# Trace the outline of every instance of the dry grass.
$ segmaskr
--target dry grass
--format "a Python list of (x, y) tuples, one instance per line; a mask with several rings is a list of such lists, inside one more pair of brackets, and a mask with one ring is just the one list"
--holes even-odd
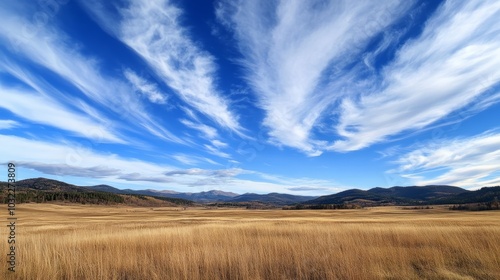
[[(18, 226), (17, 231), (18, 257), (17, 272), (8, 272), (5, 260), (8, 242), (0, 242), (0, 251), (3, 256), (0, 278), (5, 279), (263, 279), (500, 279), (500, 212), (453, 212), (440, 208), (428, 210), (404, 210), (388, 207), (359, 210), (285, 211), (279, 210), (192, 210), (180, 211), (174, 208), (143, 208), (28, 204), (18, 206)], [(0, 235), (7, 237), (6, 227), (2, 225)], [(6, 209), (0, 216), (6, 225)]]

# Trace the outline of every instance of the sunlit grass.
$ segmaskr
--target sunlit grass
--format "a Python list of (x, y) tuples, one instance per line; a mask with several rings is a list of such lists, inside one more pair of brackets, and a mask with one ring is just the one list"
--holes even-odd
[[(18, 260), (16, 273), (9, 272), (5, 261), (0, 277), (6, 279), (303, 279), (500, 279), (500, 212), (457, 212), (439, 208), (427, 210), (403, 210), (391, 207), (356, 210), (290, 211), (274, 210), (212, 210), (196, 209), (183, 211), (173, 208), (141, 208), (26, 204), (18, 206), (18, 225), (17, 230)], [(7, 242), (0, 242), (0, 252), (7, 252)], [(1, 235), (7, 237), (6, 227), (2, 227)], [(1, 213), (2, 220), (6, 221), (6, 213)]]

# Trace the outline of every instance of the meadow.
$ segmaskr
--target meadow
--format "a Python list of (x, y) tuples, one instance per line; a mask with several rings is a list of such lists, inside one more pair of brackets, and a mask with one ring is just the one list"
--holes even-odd
[[(350, 210), (286, 210), (204, 209), (118, 207), (87, 205), (19, 204), (16, 214), (18, 218), (16, 230), (17, 259), (16, 272), (8, 272), (6, 262), (8, 227), (2, 226), (0, 232), (0, 251), (3, 257), (0, 278), (5, 279), (209, 279), (469, 279), (500, 279), (500, 211), (467, 212), (463, 211), (451, 211), (443, 207), (431, 209), (403, 209), (396, 207), (384, 207)], [(7, 225), (7, 209), (0, 212), (0, 219)]]

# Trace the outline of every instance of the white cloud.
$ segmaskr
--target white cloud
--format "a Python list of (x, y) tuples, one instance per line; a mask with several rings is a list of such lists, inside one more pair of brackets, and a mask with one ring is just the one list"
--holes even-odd
[[(259, 106), (267, 112), (263, 124), (268, 127), (272, 143), (298, 149), (312, 156), (321, 154), (324, 150), (345, 151), (358, 150), (379, 142), (385, 141), (398, 134), (428, 127), (457, 110), (473, 103), (472, 114), (500, 100), (497, 93), (483, 94), (500, 80), (500, 59), (499, 4), (497, 0), (475, 2), (447, 1), (426, 23), (422, 34), (408, 41), (401, 47), (397, 43), (408, 30), (408, 25), (399, 31), (390, 25), (405, 16), (411, 17), (415, 1), (325, 1), (321, 2), (293, 1), (221, 1), (215, 12), (221, 23), (233, 31), (243, 58), (240, 63), (247, 69), (246, 77), (259, 99)], [(393, 61), (377, 71), (373, 65), (381, 53), (392, 47), (399, 48)], [(316, 128), (325, 134), (325, 127), (333, 127), (338, 137), (336, 141), (334, 135), (328, 139), (316, 139)], [(371, 51), (365, 52), (366, 44), (381, 34), (385, 35)]]
[(500, 3), (496, 1), (467, 2), (459, 1), (447, 1), (427, 23), (423, 32), (418, 38), (410, 41), (400, 49), (394, 61), (384, 68), (382, 75), (385, 87), (381, 89), (367, 89), (359, 96), (342, 100), (340, 119), (335, 129), (344, 139), (335, 142), (330, 148), (339, 151), (357, 150), (385, 140), (389, 137), (405, 131), (421, 129), (474, 102), (478, 103), (475, 110), (480, 110), (498, 101), (498, 91), (488, 96), (483, 93), (500, 81), (500, 24), (498, 20), (500, 16)]
[(201, 163), (207, 163), (215, 165), (219, 165), (220, 164), (208, 158), (204, 157), (197, 156), (184, 154), (176, 154), (171, 156), (174, 159), (181, 163), (188, 165), (197, 165)]
[[(337, 188), (329, 188), (327, 181), (304, 178), (298, 179), (275, 176), (238, 168), (214, 169), (203, 169), (199, 168), (181, 169), (173, 166), (124, 157), (115, 154), (105, 153), (100, 153), (73, 143), (55, 142), (50, 142), (14, 136), (0, 134), (0, 153), (5, 162), (14, 162), (20, 168), (26, 168), (33, 169), (46, 174), (62, 176), (70, 176), (99, 179), (98, 183), (108, 183), (115, 186), (135, 184), (139, 188), (153, 187), (157, 189), (171, 189), (186, 192), (186, 187), (193, 188), (197, 191), (207, 190), (216, 188), (221, 190), (242, 193), (250, 191), (261, 193), (268, 193), (269, 191), (290, 193), (290, 191), (298, 191), (303, 194), (327, 193)], [(244, 179), (237, 178), (238, 175), (248, 175), (255, 174), (265, 177), (265, 181)], [(304, 187), (310, 187), (318, 189), (305, 190)]]
[(243, 172), (243, 170), (238, 168), (223, 169), (217, 170), (211, 170), (195, 168), (190, 168), (192, 169), (182, 169), (169, 171), (164, 173), (167, 176), (172, 176), (193, 175), (203, 175), (217, 177), (234, 177)]
[(307, 1), (278, 1), (276, 7), (268, 1), (226, 1), (218, 6), (216, 13), (223, 24), (232, 28), (238, 40), (240, 49), (244, 57), (242, 64), (247, 68), (247, 79), (260, 99), (260, 105), (266, 112), (264, 123), (270, 130), (269, 134), (275, 144), (293, 147), (313, 156), (321, 154), (327, 142), (312, 139), (311, 131), (324, 111), (343, 95), (336, 86), (336, 77), (331, 78), (331, 67), (341, 66), (360, 51), (362, 47), (369, 39), (398, 18), (396, 12), (407, 8), (411, 3), (400, 5), (395, 1), (374, 2), (370, 1), (337, 1), (323, 2), (317, 5)]
[(9, 120), (0, 120), (0, 129), (10, 129), (16, 127), (20, 125), (17, 121)]
[(329, 194), (339, 192), (350, 188), (346, 186), (342, 186), (337, 183), (327, 180), (311, 178), (303, 177), (305, 178), (292, 178), (270, 174), (261, 172), (253, 171), (247, 171), (247, 173), (254, 174), (265, 180), (270, 182), (275, 183), (286, 186), (288, 190), (301, 192), (318, 193), (318, 191), (322, 193), (327, 193)]
[(162, 104), (166, 104), (167, 98), (158, 88), (156, 84), (149, 82), (143, 78), (137, 75), (136, 73), (129, 69), (124, 71), (124, 74), (127, 79), (137, 91), (147, 97), (150, 102), (155, 103)]
[(113, 120), (109, 118), (109, 112), (102, 111), (100, 106), (91, 106), (71, 90), (63, 92), (55, 85), (50, 83), (46, 80), (41, 75), (33, 73), (28, 67), (23, 67), (7, 56), (0, 53), (0, 71), (5, 72), (24, 84), (24, 85), (9, 88), (0, 83), (0, 88), (5, 88), (5, 93), (10, 95), (14, 94), (9, 102), (4, 103), (5, 108), (20, 117), (29, 120), (33, 123), (48, 125), (71, 132), (76, 135), (98, 142), (111, 142), (144, 147), (144, 144), (124, 135), (119, 129), (125, 129), (132, 131), (130, 124), (124, 124), (121, 119), (117, 119)]
[(196, 158), (190, 155), (184, 154), (175, 154), (177, 155), (172, 155), (172, 158), (176, 160), (181, 163), (188, 165), (197, 165), (199, 162), (200, 161)]
[[(98, 153), (94, 151), (84, 147), (79, 144), (59, 142), (51, 142), (29, 139), (16, 136), (0, 135), (0, 151), (3, 158), (10, 159), (17, 162), (29, 163), (28, 167), (36, 168), (39, 167), (39, 171), (43, 172), (48, 170), (49, 165), (70, 168), (74, 171), (79, 170), (102, 170), (105, 168), (114, 170), (114, 174), (118, 174), (117, 171), (124, 173), (133, 173), (139, 170), (145, 175), (151, 175), (160, 174), (172, 168), (170, 166), (154, 164), (134, 159), (122, 158), (115, 154)], [(84, 177), (90, 176), (87, 172), (80, 174)]]
[(284, 193), (290, 193), (298, 195), (319, 195), (330, 194), (333, 192), (329, 189), (325, 190), (311, 190), (313, 189), (306, 190), (302, 188), (296, 187), (300, 189), (294, 189), (294, 187), (289, 185), (283, 185), (275, 183), (259, 181), (248, 180), (242, 179), (233, 179), (222, 188), (222, 190), (227, 191), (235, 192), (240, 194), (250, 192), (263, 194), (271, 192)]
[(220, 150), (228, 147), (228, 144), (217, 139), (215, 139), (219, 137), (218, 133), (216, 129), (210, 126), (197, 122), (196, 123), (185, 119), (181, 119), (180, 122), (186, 126), (198, 131), (202, 133), (202, 135), (206, 140), (210, 142), (210, 144), (204, 144), (203, 147), (205, 151), (213, 155), (224, 158), (228, 158), (232, 157), (227, 153)]
[(213, 139), (218, 137), (218, 134), (216, 129), (210, 126), (200, 123), (195, 123), (191, 121), (185, 119), (181, 119), (180, 122), (186, 126), (198, 131), (202, 133), (202, 135), (208, 139), (208, 140)]
[[(18, 10), (8, 5), (0, 7), (0, 16), (2, 20), (0, 27), (0, 41), (16, 55), (21, 55), (30, 61), (42, 66), (63, 78), (93, 101), (102, 106), (109, 109), (122, 119), (130, 120), (140, 128), (145, 129), (150, 133), (169, 141), (183, 143), (183, 141), (168, 131), (151, 117), (143, 107), (139, 97), (134, 94), (132, 89), (126, 83), (103, 74), (100, 70), (98, 62), (93, 58), (82, 55), (77, 46), (70, 41), (67, 36), (60, 32), (48, 23), (44, 25), (36, 25), (29, 22)], [(17, 29), (22, 26), (24, 30), (31, 30), (37, 32), (31, 32), (28, 36), (22, 32), (11, 32)]]
[[(27, 90), (23, 87), (16, 90), (36, 95), (40, 99), (47, 101), (41, 103), (46, 105), (57, 104), (53, 109), (60, 111), (66, 111), (66, 117), (77, 116), (77, 120), (84, 118), (95, 123), (96, 126), (100, 126), (100, 130), (94, 130), (95, 133), (102, 129), (106, 130), (106, 134), (114, 134), (115, 127), (116, 123), (105, 117), (96, 109), (73, 94), (64, 93), (56, 87), (49, 83), (39, 75), (33, 73), (26, 68), (23, 68), (4, 55), (0, 55), (0, 70), (11, 75), (32, 89)], [(33, 110), (38, 112), (37, 104), (31, 103), (24, 106), (33, 106)], [(47, 119), (46, 114), (39, 117), (35, 117), (35, 121), (38, 119)], [(94, 140), (98, 140), (99, 136), (93, 135)], [(68, 121), (66, 119), (62, 121)], [(121, 138), (117, 136), (115, 138)]]
[(99, 123), (84, 115), (73, 112), (48, 96), (40, 95), (30, 91), (5, 87), (4, 85), (0, 84), (0, 90), (2, 93), (2, 102), (0, 102), (0, 107), (8, 110), (15, 114), (19, 117), (30, 121), (34, 123), (49, 125), (96, 141), (103, 142), (127, 143), (106, 127)]
[(120, 170), (113, 168), (105, 166), (97, 166), (87, 167), (71, 166), (67, 164), (51, 164), (36, 162), (28, 162), (20, 161), (22, 162), (17, 162), (18, 166), (33, 169), (43, 173), (48, 174), (59, 176), (74, 176), (90, 178), (103, 178), (112, 176), (120, 174)]
[(118, 179), (129, 181), (152, 182), (159, 183), (171, 183), (175, 181), (173, 180), (164, 176), (144, 176), (137, 172), (136, 172), (128, 174), (124, 174), (118, 177)]
[(213, 57), (198, 47), (188, 34), (188, 30), (181, 24), (180, 16), (182, 12), (170, 2), (165, 0), (145, 1), (132, 1), (128, 2), (127, 7), (119, 9), (121, 16), (121, 21), (115, 18), (110, 17), (108, 13), (99, 2), (82, 2), (89, 12), (103, 28), (127, 45), (144, 59), (161, 79), (185, 102), (198, 111), (212, 119), (219, 125), (241, 135), (242, 129), (238, 122), (238, 118), (230, 109), (229, 101), (225, 99), (217, 88), (215, 79), (216, 65)]
[(231, 157), (231, 155), (227, 153), (222, 151), (217, 147), (210, 144), (204, 144), (203, 146), (207, 152), (213, 155), (223, 158), (230, 159)]
[(420, 185), (443, 184), (474, 188), (486, 186), (500, 185), (499, 169), (500, 163), (500, 134), (497, 132), (487, 132), (483, 134), (468, 138), (463, 138), (443, 140), (429, 143), (400, 156), (396, 161), (398, 168), (392, 172), (397, 172), (401, 175), (410, 178), (416, 183)]
[(215, 139), (216, 140), (212, 140), (211, 143), (214, 147), (223, 148), (229, 147), (228, 146), (228, 144), (219, 140)]

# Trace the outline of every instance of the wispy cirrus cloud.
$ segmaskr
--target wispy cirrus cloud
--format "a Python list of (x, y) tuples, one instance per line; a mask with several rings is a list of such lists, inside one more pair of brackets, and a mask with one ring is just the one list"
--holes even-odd
[(208, 158), (199, 156), (185, 154), (179, 153), (181, 154), (175, 154), (171, 156), (172, 158), (181, 163), (188, 165), (197, 165), (201, 163), (207, 163), (215, 165), (219, 165), (220, 164)]
[(172, 170), (162, 174), (170, 178), (180, 178), (184, 179), (181, 184), (192, 187), (204, 187), (216, 185), (218, 186), (222, 186), (234, 183), (235, 181), (239, 181), (235, 177), (240, 174), (245, 173), (245, 171), (241, 169), (237, 168), (221, 169), (216, 170), (195, 168), (188, 169), (184, 169)]
[(2, 100), (0, 107), (10, 111), (21, 118), (28, 120), (33, 123), (44, 124), (52, 126), (92, 140), (102, 142), (127, 143), (104, 125), (84, 114), (78, 113), (72, 111), (55, 100), (47, 96), (38, 94), (32, 91), (6, 87), (0, 83), (0, 90), (2, 93)]
[(396, 173), (408, 178), (421, 185), (440, 184), (444, 184), (474, 188), (487, 186), (500, 185), (499, 171), (500, 161), (500, 133), (497, 131), (491, 131), (479, 135), (467, 138), (446, 139), (429, 143), (416, 148), (411, 151), (399, 156), (395, 162), (399, 166), (391, 173)]
[(396, 20), (412, 5), (412, 0), (401, 3), (394, 1), (375, 2), (371, 1), (324, 1), (320, 3), (308, 1), (223, 1), (218, 5), (216, 13), (221, 22), (233, 30), (243, 57), (241, 63), (247, 70), (246, 78), (259, 98), (259, 105), (267, 112), (263, 124), (269, 128), (269, 133), (274, 143), (299, 149), (310, 155), (319, 155), (325, 148), (327, 141), (315, 140), (312, 131), (325, 110), (343, 96), (338, 79), (345, 81), (351, 79), (348, 73), (333, 77), (336, 68), (341, 68), (352, 62), (370, 39)]
[(215, 139), (216, 140), (212, 140), (211, 143), (214, 146), (218, 148), (224, 148), (228, 147), (228, 144), (219, 140)]
[(208, 153), (219, 157), (226, 158), (232, 157), (227, 153), (222, 151), (221, 149), (227, 148), (228, 144), (218, 139), (219, 137), (218, 131), (214, 128), (205, 124), (201, 123), (196, 118), (196, 122), (190, 121), (185, 119), (181, 119), (180, 122), (186, 126), (192, 129), (199, 131), (204, 139), (210, 143), (202, 145), (203, 150)]
[[(76, 43), (72, 42), (66, 35), (48, 23), (42, 26), (36, 25), (28, 20), (23, 4), (7, 5), (0, 7), (0, 14), (2, 21), (0, 28), (0, 40), (9, 51), (24, 59), (47, 69), (69, 83), (88, 98), (94, 102), (116, 114), (121, 118), (133, 121), (139, 129), (144, 130), (160, 138), (177, 143), (183, 143), (182, 139), (178, 138), (153, 119), (143, 107), (140, 98), (134, 94), (134, 90), (123, 81), (106, 75), (102, 72), (96, 59), (83, 55), (79, 50)], [(28, 36), (22, 32), (12, 32), (21, 26), (27, 30), (36, 30)], [(4, 58), (3, 66), (7, 65)], [(17, 63), (11, 61), (8, 63)]]
[(133, 71), (129, 69), (124, 70), (124, 74), (127, 79), (137, 91), (147, 97), (150, 102), (155, 103), (161, 104), (165, 104), (167, 100), (167, 96), (161, 92), (156, 84), (148, 81), (138, 75)]
[(10, 129), (16, 127), (20, 125), (19, 122), (12, 120), (0, 120), (0, 129)]
[(498, 51), (500, 47), (500, 24), (498, 20), (500, 13), (500, 3), (496, 1), (466, 2), (457, 1), (446, 1), (426, 24), (422, 34), (404, 45), (398, 52), (394, 61), (382, 70), (383, 88), (366, 88), (364, 93), (343, 99), (340, 109), (340, 119), (336, 129), (337, 133), (344, 138), (335, 142), (330, 148), (339, 151), (357, 150), (382, 141), (401, 132), (421, 129), (442, 119), (451, 113), (470, 104), (474, 104), (476, 110), (481, 110), (498, 101), (498, 92), (488, 93), (489, 89), (495, 86), (500, 80), (500, 58)]
[(181, 119), (180, 122), (186, 126), (192, 129), (196, 130), (200, 132), (204, 138), (209, 139), (214, 139), (218, 137), (218, 133), (216, 129), (210, 126), (197, 122), (193, 122), (185, 119)]
[[(312, 156), (318, 155), (325, 151), (354, 151), (388, 140), (401, 133), (412, 132), (434, 124), (461, 108), (470, 105), (470, 114), (475, 113), (499, 101), (498, 92), (489, 92), (500, 80), (500, 36), (498, 19), (500, 12), (498, 0), (476, 2), (447, 1), (436, 10), (425, 24), (421, 33), (406, 41), (400, 41), (411, 28), (392, 26), (403, 17), (410, 17), (419, 10), (416, 1), (385, 1), (381, 4), (370, 1), (325, 1), (321, 2), (267, 1), (220, 1), (216, 13), (221, 23), (233, 31), (242, 55), (241, 63), (247, 70), (246, 77), (260, 101), (258, 105), (266, 111), (264, 122), (273, 143), (298, 149)], [(386, 56), (389, 49), (395, 55)]]
[(219, 147), (212, 144), (204, 144), (203, 146), (206, 152), (219, 157), (229, 159), (231, 158), (231, 155), (225, 152), (221, 151)]
[(246, 171), (247, 173), (255, 175), (269, 182), (276, 183), (282, 185), (287, 186), (287, 190), (299, 192), (318, 193), (316, 192), (328, 193), (337, 192), (345, 190), (349, 188), (348, 186), (342, 186), (335, 182), (329, 180), (310, 178), (291, 178), (277, 175), (254, 171)]
[(322, 187), (311, 187), (303, 186), (301, 187), (289, 187), (288, 189), (292, 191), (323, 191), (328, 190), (328, 188)]
[(145, 176), (140, 174), (142, 173), (135, 172), (134, 173), (130, 173), (121, 175), (117, 178), (127, 181), (137, 181), (144, 182), (165, 183), (170, 183), (175, 182), (175, 181), (171, 179), (164, 176)]
[(151, 176), (160, 174), (173, 168), (167, 165), (154, 164), (144, 161), (131, 158), (124, 158), (114, 154), (98, 152), (83, 146), (75, 143), (47, 141), (0, 134), (0, 140), (2, 144), (0, 148), (3, 158), (9, 159), (21, 163), (25, 167), (34, 169), (47, 174), (58, 175), (69, 175), (74, 176), (98, 178), (115, 176), (121, 174), (129, 174), (141, 170), (143, 176)]
[(59, 176), (74, 176), (90, 178), (103, 178), (113, 176), (120, 174), (120, 170), (115, 168), (111, 168), (106, 166), (97, 166), (85, 167), (73, 166), (66, 164), (49, 164), (47, 163), (35, 162), (17, 161), (16, 163), (24, 168), (28, 168), (36, 170), (43, 173), (48, 174)]
[(233, 177), (244, 172), (242, 169), (236, 168), (225, 169), (215, 170), (211, 170), (195, 168), (190, 168), (192, 169), (182, 169), (169, 171), (164, 173), (167, 176), (172, 176), (193, 175), (203, 175), (217, 177)]
[(166, 0), (144, 1), (131, 0), (126, 2), (125, 6), (118, 9), (120, 13), (120, 17), (113, 17), (110, 12), (105, 9), (101, 2), (95, 1), (86, 1), (82, 3), (101, 26), (128, 46), (144, 59), (162, 81), (171, 88), (185, 103), (211, 119), (221, 126), (241, 135), (243, 130), (239, 123), (237, 115), (230, 110), (230, 101), (225, 98), (216, 85), (216, 65), (214, 57), (202, 49), (190, 38), (188, 30), (181, 22), (182, 11), (170, 1)]

